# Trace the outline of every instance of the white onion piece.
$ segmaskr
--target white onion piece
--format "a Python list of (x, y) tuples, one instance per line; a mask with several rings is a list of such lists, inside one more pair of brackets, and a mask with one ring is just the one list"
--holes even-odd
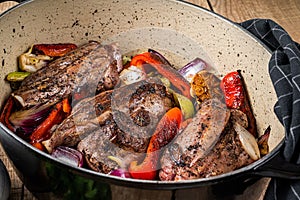
[(243, 127), (239, 124), (238, 123), (234, 123), (234, 129), (238, 135), (239, 138), (245, 151), (248, 153), (253, 160), (258, 160), (260, 157), (260, 153), (258, 145), (254, 136), (250, 133)]
[(144, 71), (142, 69), (135, 66), (131, 66), (126, 69), (122, 70), (122, 72), (120, 74), (120, 79), (127, 85), (132, 84), (139, 81), (144, 80), (146, 79), (146, 75)]

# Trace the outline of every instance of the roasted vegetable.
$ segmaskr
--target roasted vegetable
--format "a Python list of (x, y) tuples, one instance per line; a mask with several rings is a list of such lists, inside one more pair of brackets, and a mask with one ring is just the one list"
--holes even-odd
[(271, 127), (269, 126), (265, 131), (263, 135), (258, 138), (258, 143), (257, 141), (259, 148), (261, 157), (262, 156), (264, 156), (268, 154), (269, 153), (269, 149), (268, 140), (270, 135)]
[(256, 140), (254, 136), (250, 133), (242, 126), (238, 123), (234, 123), (233, 128), (234, 126), (234, 129), (238, 135), (240, 141), (244, 149), (250, 156), (253, 160), (258, 160), (260, 157), (260, 151)]
[(220, 86), (224, 94), (227, 107), (233, 109), (238, 109), (245, 113), (246, 114), (248, 119), (249, 125), (247, 129), (254, 137), (257, 137), (257, 134), (256, 121), (251, 108), (249, 99), (245, 84), (241, 75), (240, 71), (235, 71), (229, 73), (223, 77), (221, 81)]
[(32, 73), (29, 72), (12, 72), (8, 74), (6, 78), (7, 81), (11, 81), (13, 82), (18, 81), (22, 81), (28, 76)]
[(51, 137), (50, 132), (49, 132), (52, 127), (53, 126), (62, 122), (64, 118), (69, 115), (71, 110), (71, 106), (69, 104), (68, 99), (65, 99), (61, 102), (57, 103), (49, 115), (33, 132), (30, 136), (30, 143), (32, 144), (43, 141), (43, 140), (48, 139)]
[(195, 74), (191, 82), (192, 94), (193, 92), (196, 97), (198, 103), (202, 103), (205, 99), (218, 98), (216, 99), (222, 100), (223, 98), (223, 94), (221, 89), (220, 88), (220, 79), (217, 77), (212, 73), (205, 70), (202, 70)]
[(63, 56), (70, 51), (76, 49), (77, 47), (77, 45), (70, 43), (57, 43), (53, 44), (37, 44), (33, 45), (33, 53), (41, 55), (46, 55), (50, 57), (59, 57)]
[(12, 112), (14, 105), (14, 101), (12, 96), (10, 96), (6, 102), (2, 111), (0, 118), (0, 122), (1, 122), (10, 130), (14, 132), (15, 130), (13, 126), (9, 120), (9, 118)]
[(193, 117), (195, 113), (195, 109), (192, 101), (190, 100), (186, 97), (177, 93), (173, 92), (174, 99), (176, 103), (179, 107), (180, 108), (183, 115), (183, 117), (185, 120)]
[(175, 107), (167, 112), (159, 122), (155, 131), (151, 138), (147, 149), (147, 153), (145, 158), (139, 165), (137, 161), (131, 161), (129, 168), (129, 172), (132, 177), (136, 179), (152, 180), (156, 178), (157, 174), (158, 166), (158, 161), (160, 153), (160, 149), (166, 145), (175, 137), (179, 130), (182, 119), (182, 114), (179, 108)]
[(15, 132), (21, 137), (26, 140), (36, 127), (46, 119), (50, 112), (53, 105), (53, 103), (47, 103), (49, 104), (38, 105), (25, 110), (21, 110), (14, 112), (9, 116), (9, 120), (12, 125), (13, 125), (14, 129)]
[(120, 177), (125, 178), (131, 178), (130, 174), (127, 170), (120, 168), (121, 169), (116, 169), (111, 171), (109, 174), (111, 175)]
[(49, 61), (53, 60), (54, 57), (60, 57), (64, 55), (68, 52), (78, 47), (74, 44), (68, 43), (59, 43), (57, 44), (36, 44), (31, 47), (26, 53), (20, 55), (19, 60), (19, 68), (23, 71), (30, 72), (34, 72), (43, 67), (46, 66)]
[(194, 76), (199, 72), (203, 70), (207, 70), (208, 69), (207, 65), (203, 60), (199, 58), (196, 58), (184, 66), (180, 69), (178, 71), (186, 80), (190, 82), (192, 81)]
[(129, 66), (127, 69), (123, 69), (121, 73), (120, 74), (120, 79), (127, 85), (146, 79), (146, 75), (144, 71), (142, 69), (132, 65), (133, 66)]
[(25, 53), (20, 55), (19, 58), (19, 68), (23, 71), (30, 72), (34, 72), (43, 67), (47, 65), (52, 59), (53, 58), (46, 55), (37, 55), (32, 53), (33, 46)]
[(52, 157), (57, 158), (57, 159), (62, 161), (73, 166), (82, 167), (84, 163), (84, 158), (82, 154), (82, 153), (75, 149), (69, 147), (63, 146), (59, 146), (58, 148), (57, 146), (51, 154)]
[[(144, 68), (146, 68), (150, 65), (156, 69), (155, 70), (163, 76), (169, 79), (172, 84), (176, 88), (185, 96), (190, 99), (192, 99), (191, 95), (190, 94), (190, 85), (187, 80), (183, 77), (174, 69), (170, 66), (166, 64), (162, 61), (159, 58), (159, 57), (152, 53), (147, 52), (136, 55), (132, 59), (130, 65), (143, 68), (147, 71), (148, 70)], [(145, 65), (145, 64), (149, 64), (149, 65)]]

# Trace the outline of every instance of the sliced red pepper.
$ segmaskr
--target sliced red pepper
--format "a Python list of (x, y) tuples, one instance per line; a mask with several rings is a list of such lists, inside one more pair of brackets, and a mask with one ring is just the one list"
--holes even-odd
[[(153, 67), (163, 76), (170, 80), (171, 83), (185, 96), (192, 100), (192, 98), (190, 94), (190, 85), (187, 80), (174, 70), (170, 68), (166, 67), (169, 66), (158, 60), (154, 55), (149, 52), (144, 52), (146, 53), (139, 54), (133, 57), (129, 65), (133, 65), (137, 67), (142, 67), (144, 63), (145, 64), (149, 64)], [(147, 69), (144, 70), (147, 71)]]
[(160, 154), (160, 149), (166, 145), (175, 137), (179, 130), (183, 118), (180, 108), (174, 107), (167, 112), (162, 118), (159, 122), (155, 131), (151, 138), (147, 149), (147, 153), (144, 159), (139, 165), (137, 161), (131, 161), (129, 168), (129, 172), (132, 178), (139, 179), (150, 180), (154, 180), (157, 175), (158, 166), (158, 162)]
[(61, 102), (57, 103), (49, 115), (33, 132), (30, 136), (30, 143), (35, 146), (34, 144), (42, 141), (49, 138), (51, 136), (50, 133), (50, 129), (51, 129), (53, 125), (61, 123), (70, 113), (71, 111), (68, 99), (65, 99)]
[(77, 48), (77, 45), (70, 43), (58, 43), (56, 44), (37, 44), (33, 45), (33, 52), (36, 53), (46, 55), (52, 57), (60, 57), (64, 55), (70, 51)]
[(224, 94), (227, 107), (233, 109), (238, 109), (245, 113), (247, 116), (249, 124), (247, 129), (253, 136), (257, 137), (257, 134), (256, 121), (251, 108), (248, 93), (246, 89), (246, 87), (240, 71), (235, 71), (227, 74), (221, 81), (220, 86)]
[(1, 122), (10, 130), (14, 132), (15, 130), (12, 124), (10, 123), (9, 118), (11, 114), (14, 104), (14, 101), (12, 96), (10, 96), (6, 102), (1, 114), (0, 118), (0, 122)]

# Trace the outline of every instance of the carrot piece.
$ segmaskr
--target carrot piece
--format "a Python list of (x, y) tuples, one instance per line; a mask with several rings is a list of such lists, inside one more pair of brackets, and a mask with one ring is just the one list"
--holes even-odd
[(143, 161), (139, 165), (136, 160), (131, 162), (129, 168), (129, 172), (131, 176), (136, 179), (152, 180), (156, 178), (157, 174), (158, 165), (158, 161), (160, 153), (159, 150), (166, 145), (175, 137), (179, 130), (181, 122), (183, 118), (180, 108), (174, 107), (167, 112), (159, 122), (155, 131), (151, 138), (147, 149), (147, 153)]
[(70, 106), (69, 101), (66, 97), (66, 99), (63, 99), (62, 103), (63, 109), (62, 109), (64, 113), (66, 113), (68, 116), (71, 112), (71, 104)]
[(64, 111), (64, 107), (69, 112), (70, 112), (69, 107), (71, 107), (72, 106), (68, 105), (65, 104), (69, 104), (68, 99), (65, 99), (61, 102), (57, 103), (50, 113), (48, 117), (36, 128), (30, 136), (30, 140), (32, 144), (43, 141), (43, 140), (47, 139), (51, 136), (49, 131), (53, 125), (61, 123), (67, 115), (69, 113), (65, 113)]
[(40, 53), (38, 54), (43, 54), (52, 57), (60, 57), (64, 55), (70, 51), (77, 48), (77, 45), (70, 43), (59, 43), (55, 44), (37, 44), (33, 45), (33, 52)]
[[(133, 66), (141, 67), (142, 64), (149, 64), (155, 68), (159, 73), (165, 77), (170, 80), (170, 81), (182, 94), (190, 99), (192, 99), (191, 95), (190, 94), (190, 85), (185, 78), (181, 76), (181, 75), (171, 68), (165, 67), (168, 66), (164, 64), (154, 57), (151, 53), (147, 52), (144, 53), (140, 54), (139, 54), (133, 57), (130, 63), (130, 65), (135, 65)], [(147, 71), (147, 68), (143, 70)]]

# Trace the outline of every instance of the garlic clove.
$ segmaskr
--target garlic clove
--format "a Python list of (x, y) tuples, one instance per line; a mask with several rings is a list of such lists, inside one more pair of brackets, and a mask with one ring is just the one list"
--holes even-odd
[(254, 136), (250, 133), (243, 127), (239, 124), (238, 123), (234, 123), (233, 128), (234, 126), (234, 129), (238, 135), (239, 138), (245, 151), (248, 153), (253, 160), (258, 160), (260, 157), (260, 153), (258, 145)]

